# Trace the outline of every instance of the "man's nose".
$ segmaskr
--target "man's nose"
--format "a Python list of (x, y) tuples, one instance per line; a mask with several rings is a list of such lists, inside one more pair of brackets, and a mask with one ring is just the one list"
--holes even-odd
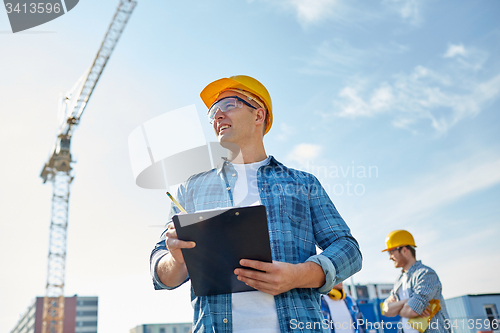
[(223, 113), (220, 108), (217, 108), (217, 110), (214, 116), (215, 119), (221, 119), (225, 117), (224, 111)]

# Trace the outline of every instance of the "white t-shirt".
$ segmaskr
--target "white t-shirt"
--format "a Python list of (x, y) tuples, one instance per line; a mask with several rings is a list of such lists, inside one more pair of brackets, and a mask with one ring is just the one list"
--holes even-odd
[(330, 312), (331, 319), (334, 323), (328, 323), (328, 325), (334, 325), (335, 333), (354, 333), (354, 330), (352, 326), (352, 317), (348, 308), (344, 300), (334, 300), (327, 296), (322, 296), (326, 302), (329, 308)]
[[(406, 275), (403, 279), (402, 284), (399, 289), (398, 292), (399, 300), (408, 299), (409, 297), (409, 287)], [(409, 318), (403, 317), (402, 318), (403, 329), (404, 333), (419, 333), (419, 331), (415, 329), (412, 328), (410, 324), (408, 324), (408, 322)]]
[[(233, 332), (242, 333), (276, 333), (280, 332), (274, 296), (258, 291), (232, 293), (232, 306)], [(233, 193), (233, 201), (234, 205), (239, 207), (260, 205), (261, 203), (257, 185), (257, 171), (259, 167), (268, 163), (269, 158), (259, 162), (248, 164), (233, 164), (234, 167), (238, 174)]]

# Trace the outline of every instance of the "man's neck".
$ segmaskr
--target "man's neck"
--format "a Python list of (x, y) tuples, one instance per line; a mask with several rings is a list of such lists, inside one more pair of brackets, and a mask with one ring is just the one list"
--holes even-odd
[(265, 160), (267, 156), (263, 143), (258, 145), (244, 146), (239, 149), (230, 149), (229, 151), (228, 158), (232, 163), (237, 164), (246, 164), (259, 162)]
[(403, 266), (403, 272), (407, 272), (413, 265), (414, 264), (416, 263), (416, 259), (412, 257), (411, 256), (411, 260), (410, 258), (407, 263)]

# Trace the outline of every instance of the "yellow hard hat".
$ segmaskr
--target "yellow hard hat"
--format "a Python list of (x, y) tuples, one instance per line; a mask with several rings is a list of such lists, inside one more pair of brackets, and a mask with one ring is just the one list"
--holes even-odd
[(411, 233), (405, 230), (396, 230), (391, 232), (387, 235), (387, 236), (385, 240), (386, 244), (386, 248), (381, 252), (383, 252), (399, 247), (408, 245), (414, 247), (416, 247), (414, 239)]
[(223, 78), (215, 81), (207, 85), (200, 94), (201, 99), (209, 109), (222, 92), (228, 90), (242, 90), (250, 93), (259, 98), (267, 110), (268, 114), (265, 135), (270, 130), (273, 121), (272, 104), (271, 98), (266, 88), (257, 80), (249, 76), (242, 75), (239, 75), (228, 78)]

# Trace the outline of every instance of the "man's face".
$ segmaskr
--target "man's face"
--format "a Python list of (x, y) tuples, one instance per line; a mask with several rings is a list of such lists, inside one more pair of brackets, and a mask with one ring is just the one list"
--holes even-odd
[[(224, 112), (218, 110), (215, 114), (213, 125), (213, 128), (220, 143), (227, 142), (234, 143), (239, 145), (250, 138), (255, 128), (255, 109), (243, 104), (242, 108), (237, 108)], [(249, 101), (247, 97), (234, 91), (225, 91), (218, 97), (217, 101), (230, 96), (236, 96), (244, 100), (258, 108), (259, 106), (253, 101)]]
[(405, 257), (401, 252), (401, 251), (405, 249), (400, 247), (399, 248), (395, 248), (388, 251), (390, 260), (394, 261), (394, 264), (395, 268), (399, 268), (404, 267), (407, 261)]

